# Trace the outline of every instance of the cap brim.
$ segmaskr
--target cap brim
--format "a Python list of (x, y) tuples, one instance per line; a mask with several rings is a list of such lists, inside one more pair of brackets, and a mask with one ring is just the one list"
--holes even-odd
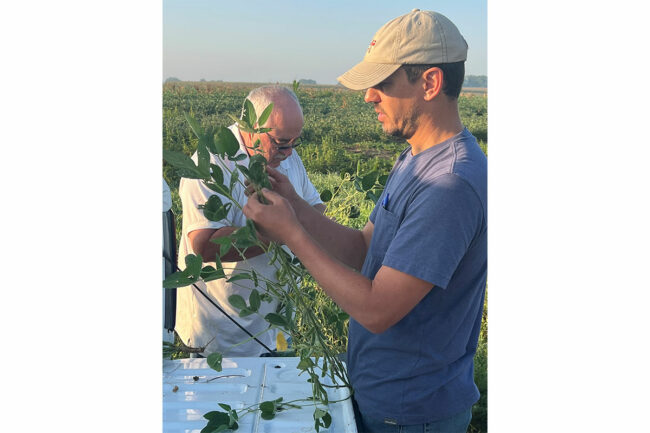
[(362, 61), (336, 79), (346, 87), (353, 90), (363, 90), (375, 86), (393, 74), (401, 65), (397, 64), (373, 63)]

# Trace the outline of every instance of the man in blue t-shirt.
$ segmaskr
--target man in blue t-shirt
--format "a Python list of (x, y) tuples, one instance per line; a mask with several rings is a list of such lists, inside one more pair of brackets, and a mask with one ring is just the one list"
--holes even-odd
[(487, 269), (487, 162), (475, 139), (462, 124), (458, 111), (458, 98), (463, 81), (467, 44), (455, 25), (439, 13), (415, 10), (386, 23), (375, 35), (362, 62), (338, 78), (343, 85), (354, 90), (366, 89), (365, 102), (372, 103), (385, 133), (406, 139), (409, 145), (395, 163), (384, 190), (365, 227), (359, 231), (336, 224), (316, 212), (296, 195), (286, 178), (269, 168), (273, 191), (263, 190), (270, 205), (261, 204), (253, 194), (243, 210), (247, 217), (254, 220), (263, 234), (288, 245), (326, 292), (349, 316), (348, 369), (354, 392), (359, 432), (412, 431), (465, 432), (471, 419), (471, 408), (480, 396), (473, 379), (473, 358), (476, 350), (482, 315)]

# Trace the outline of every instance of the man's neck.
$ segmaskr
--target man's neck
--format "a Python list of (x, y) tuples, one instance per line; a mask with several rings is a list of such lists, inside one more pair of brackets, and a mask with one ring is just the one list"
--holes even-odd
[(436, 145), (445, 141), (461, 132), (464, 128), (459, 116), (457, 110), (450, 110), (445, 113), (424, 113), (419, 119), (419, 125), (417, 130), (412, 137), (407, 140), (411, 147), (411, 153), (415, 155)]

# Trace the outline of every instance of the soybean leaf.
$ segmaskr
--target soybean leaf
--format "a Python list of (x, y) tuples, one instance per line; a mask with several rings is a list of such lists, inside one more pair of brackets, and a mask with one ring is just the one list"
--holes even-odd
[(191, 116), (188, 113), (184, 112), (184, 116), (186, 120), (189, 124), (191, 129), (194, 133), (199, 140), (204, 134), (204, 133), (199, 123)]
[(249, 224), (249, 220), (247, 220), (247, 224), (245, 226), (241, 227), (231, 234), (231, 238), (234, 240), (235, 244), (238, 248), (243, 249), (256, 245), (255, 238), (254, 232), (255, 233), (254, 227), (252, 230)]
[(376, 181), (378, 173), (376, 171), (372, 171), (364, 176), (361, 182), (362, 182), (362, 187), (364, 191), (367, 191), (373, 187)]
[(200, 173), (206, 178), (210, 176), (210, 160), (209, 145), (212, 138), (207, 136), (204, 136), (199, 139), (199, 142), (197, 148), (197, 156), (198, 164), (197, 166)]
[(236, 156), (227, 158), (231, 161), (240, 161), (246, 159), (247, 155), (243, 153)]
[(216, 132), (214, 126), (210, 126), (206, 128), (204, 136), (204, 141), (203, 141), (208, 150), (213, 154), (218, 154), (214, 138), (215, 138), (215, 134)]
[(210, 242), (218, 244), (220, 246), (219, 251), (220, 258), (221, 257), (223, 257), (231, 249), (232, 243), (231, 239), (228, 237), (220, 237), (222, 238), (210, 239)]
[(380, 177), (379, 175), (378, 181), (380, 185), (385, 186), (388, 178), (388, 175), (381, 175)]
[(230, 179), (230, 183), (229, 187), (231, 191), (239, 178), (239, 172), (237, 171), (233, 171)]
[(211, 195), (208, 200), (204, 205), (199, 205), (198, 207), (203, 210), (204, 216), (208, 219), (212, 221), (219, 221), (223, 219), (227, 216), (229, 210), (233, 203), (228, 203), (224, 205), (218, 195)]
[(207, 358), (207, 362), (210, 367), (218, 372), (222, 371), (222, 362), (223, 356), (221, 353), (215, 352), (210, 354)]
[(355, 177), (353, 184), (355, 188), (358, 192), (363, 192), (362, 184), (361, 180), (362, 179), (357, 176), (358, 177)]
[(305, 370), (313, 366), (314, 366), (314, 364), (310, 357), (302, 357), (300, 361), (297, 366), (297, 368), (304, 371)]
[(290, 302), (289, 304), (287, 304), (285, 308), (285, 312), (284, 316), (286, 319), (287, 323), (291, 324), (292, 323), (293, 315), (293, 306)]
[(237, 139), (229, 128), (221, 126), (216, 132), (214, 140), (217, 153), (223, 157), (226, 154), (230, 156), (234, 156), (240, 148), (239, 143)]
[(262, 412), (274, 412), (276, 407), (274, 402), (272, 401), (265, 401), (261, 403), (259, 407)]
[(245, 279), (251, 279), (250, 274), (246, 273), (238, 273), (227, 280), (227, 282), (232, 282)]
[(259, 127), (263, 126), (265, 124), (269, 117), (272, 111), (273, 107), (273, 103), (271, 103), (264, 109), (262, 113), (259, 117), (257, 122)]
[(210, 421), (218, 421), (222, 419), (224, 419), (223, 415), (228, 415), (226, 413), (219, 411), (210, 411), (202, 416)]
[(239, 313), (239, 317), (246, 317), (255, 313), (254, 312), (248, 308), (242, 308)]
[(316, 408), (313, 414), (314, 419), (319, 419), (323, 417), (327, 412), (319, 408)]
[(255, 109), (252, 103), (249, 99), (246, 99), (244, 103), (244, 107), (243, 120), (245, 120), (248, 126), (253, 127), (254, 127), (257, 120), (257, 116), (255, 110)]
[(274, 418), (275, 417), (275, 413), (269, 412), (262, 412), (261, 415), (262, 418), (266, 420), (270, 420)]
[(270, 313), (265, 316), (265, 320), (273, 325), (280, 326), (288, 329), (288, 325), (284, 317), (276, 313)]
[(325, 413), (327, 414), (323, 415), (322, 420), (324, 423), (324, 427), (327, 428), (331, 425), (332, 419), (331, 415), (329, 413)]
[(351, 218), (357, 218), (360, 216), (360, 212), (359, 208), (355, 206), (351, 206), (348, 211), (348, 217)]
[(249, 168), (246, 167), (238, 164), (236, 164), (237, 169), (242, 172), (245, 176), (245, 177), (250, 178), (250, 172)]
[(199, 277), (189, 277), (185, 271), (180, 271), (172, 274), (165, 278), (163, 282), (163, 288), (175, 288), (187, 286), (197, 281)]
[(250, 294), (249, 299), (250, 308), (253, 312), (257, 312), (261, 306), (261, 302), (259, 292), (255, 289), (253, 289)]
[(366, 191), (366, 195), (365, 198), (370, 200), (374, 202), (372, 203), (376, 203), (379, 198), (374, 192), (370, 191)]
[(224, 275), (223, 269), (216, 269), (211, 266), (207, 266), (202, 269), (201, 274), (201, 279), (205, 282), (207, 282), (223, 278), (225, 278), (225, 273)]
[(224, 186), (226, 185), (216, 183), (208, 182), (204, 182), (205, 185), (212, 190), (216, 192), (226, 196), (230, 194), (230, 190), (229, 190)]
[(188, 277), (196, 277), (200, 276), (201, 266), (203, 262), (201, 255), (196, 255), (188, 254), (185, 258), (186, 267), (185, 271)]
[(195, 179), (202, 179), (203, 176), (199, 170), (190, 157), (181, 152), (163, 149), (163, 159), (176, 168), (182, 173), (182, 177), (190, 178)]
[(211, 172), (211, 176), (215, 183), (221, 185), (222, 185), (224, 181), (223, 170), (219, 166), (214, 164), (210, 164)]
[(219, 406), (227, 411), (230, 411), (231, 410), (231, 406), (230, 406), (226, 404), (218, 403)]
[(327, 202), (331, 200), (333, 195), (331, 191), (329, 190), (325, 190), (320, 194), (320, 198), (323, 202)]
[(232, 295), (228, 297), (228, 299), (229, 303), (236, 308), (241, 309), (242, 309), (247, 307), (246, 302), (242, 296), (238, 295)]

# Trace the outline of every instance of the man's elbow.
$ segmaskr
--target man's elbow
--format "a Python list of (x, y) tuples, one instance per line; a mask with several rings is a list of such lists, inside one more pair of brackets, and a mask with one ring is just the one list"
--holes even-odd
[(386, 331), (397, 322), (385, 317), (376, 317), (374, 318), (368, 318), (363, 322), (359, 322), (365, 329), (374, 334), (380, 334)]

